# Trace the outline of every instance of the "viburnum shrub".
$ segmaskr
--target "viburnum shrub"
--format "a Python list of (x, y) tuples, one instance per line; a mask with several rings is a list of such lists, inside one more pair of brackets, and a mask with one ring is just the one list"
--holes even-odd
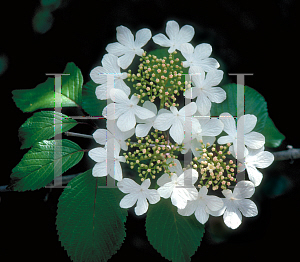
[[(13, 91), (15, 104), (24, 112), (39, 110), (20, 127), (21, 148), (30, 148), (21, 161), (12, 171), (10, 189), (18, 191), (33, 190), (48, 186), (54, 179), (54, 187), (62, 186), (61, 174), (80, 162), (86, 152), (93, 164), (87, 171), (76, 176), (68, 183), (59, 199), (56, 223), (59, 239), (73, 261), (107, 261), (121, 246), (125, 237), (125, 223), (129, 207), (136, 216), (146, 215), (146, 234), (153, 247), (165, 258), (172, 261), (189, 261), (200, 245), (209, 216), (222, 216), (226, 226), (232, 229), (238, 229), (244, 218), (258, 215), (257, 205), (250, 199), (263, 179), (263, 174), (258, 170), (270, 166), (274, 160), (273, 154), (265, 150), (265, 146), (278, 147), (284, 138), (276, 128), (268, 115), (266, 100), (256, 91), (244, 85), (224, 83), (224, 73), (218, 61), (212, 57), (212, 46), (207, 43), (200, 43), (194, 47), (191, 43), (195, 33), (191, 25), (180, 26), (175, 20), (166, 23), (166, 35), (161, 33), (152, 36), (150, 29), (140, 29), (134, 36), (128, 27), (122, 26), (117, 27), (117, 42), (108, 44), (100, 65), (90, 71), (91, 81), (83, 85), (83, 77), (78, 67), (73, 63), (68, 63), (63, 74), (55, 74), (34, 89)], [(90, 149), (84, 149), (69, 139), (63, 139), (62, 135), (92, 138), (98, 145)], [(89, 134), (67, 132), (73, 127), (89, 120), (96, 129)], [(65, 107), (78, 108), (90, 116), (67, 116), (60, 111)], [(158, 47), (154, 50), (147, 50), (146, 45), (151, 39)], [(56, 108), (51, 111), (40, 110), (46, 108)], [(106, 128), (99, 127), (104, 121)]]

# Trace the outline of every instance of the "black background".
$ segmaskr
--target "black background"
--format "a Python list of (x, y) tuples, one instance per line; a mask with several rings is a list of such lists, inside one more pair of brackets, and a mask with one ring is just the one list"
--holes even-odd
[[(133, 32), (145, 27), (151, 29), (153, 34), (164, 33), (166, 22), (173, 19), (179, 22), (180, 26), (187, 24), (194, 26), (196, 33), (192, 44), (207, 42), (213, 46), (213, 56), (219, 60), (223, 69), (230, 73), (251, 73), (255, 75), (246, 77), (246, 85), (253, 87), (264, 96), (268, 104), (269, 114), (280, 131), (286, 136), (286, 140), (277, 150), (284, 150), (288, 144), (300, 149), (298, 111), (299, 101), (297, 75), (298, 60), (296, 56), (296, 16), (295, 1), (290, 0), (240, 1), (227, 0), (199, 1), (117, 1), (111, 0), (87, 1), (71, 0), (53, 12), (54, 21), (51, 29), (42, 35), (32, 29), (32, 19), (39, 5), (39, 1), (20, 1), (1, 4), (0, 25), (1, 29), (0, 54), (5, 54), (8, 59), (8, 69), (0, 76), (3, 108), (1, 120), (2, 138), (2, 153), (0, 185), (8, 184), (11, 169), (18, 164), (26, 150), (20, 150), (20, 143), (18, 139), (18, 129), (32, 113), (24, 114), (16, 107), (11, 98), (11, 91), (15, 89), (29, 89), (46, 80), (45, 73), (61, 73), (68, 62), (73, 61), (82, 71), (85, 82), (89, 81), (89, 73), (92, 68), (99, 65), (107, 44), (115, 41), (116, 27), (122, 25), (129, 27)], [(274, 163), (271, 167), (263, 171), (265, 180), (254, 196), (259, 209), (259, 215), (254, 218), (243, 218), (243, 223), (236, 231), (226, 230), (227, 239), (217, 243), (210, 232), (211, 224), (223, 224), (222, 220), (210, 219), (206, 226), (207, 231), (199, 249), (193, 257), (192, 261), (242, 258), (246, 262), (257, 258), (272, 260), (283, 254), (286, 259), (297, 254), (297, 242), (299, 235), (299, 159), (292, 164), (287, 161)], [(50, 189), (43, 189), (38, 191), (21, 193), (15, 192), (0, 193), (0, 251), (1, 261), (14, 261), (20, 259), (29, 259), (33, 261), (70, 261), (65, 251), (61, 246), (56, 233), (55, 222), (57, 200), (61, 193), (62, 189), (53, 189), (48, 196), (48, 201), (43, 201)], [(147, 240), (144, 227), (145, 217), (137, 217), (130, 212), (126, 225), (127, 229), (127, 236), (123, 245), (118, 253), (110, 261), (122, 261), (127, 258), (133, 261), (147, 260), (166, 261), (152, 247)], [(288, 188), (281, 196), (269, 197), (266, 181), (288, 181)], [(69, 173), (85, 171), (74, 167)], [(82, 145), (87, 141), (78, 139), (78, 143)], [(84, 160), (86, 164), (90, 164), (88, 160)]]

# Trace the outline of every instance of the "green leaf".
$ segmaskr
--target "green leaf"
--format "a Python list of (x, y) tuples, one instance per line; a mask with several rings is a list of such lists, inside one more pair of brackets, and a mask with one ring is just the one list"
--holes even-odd
[(59, 199), (56, 222), (59, 238), (63, 247), (65, 248), (68, 254), (74, 262), (95, 262), (106, 261), (112, 257), (122, 245), (126, 234), (124, 225), (127, 215), (127, 210), (120, 208), (119, 203), (123, 195), (118, 188), (99, 188), (98, 186), (106, 186), (106, 177), (97, 178), (93, 177), (90, 170), (72, 179), (67, 188), (65, 188)]
[(201, 242), (205, 230), (204, 225), (197, 221), (194, 215), (190, 216), (182, 216), (178, 214), (176, 207), (172, 205), (170, 199), (161, 199), (157, 204), (149, 206), (146, 221), (146, 231), (148, 239), (154, 248), (165, 258), (174, 262), (179, 262), (190, 261), (191, 256), (195, 253)]
[[(267, 104), (263, 96), (261, 95), (255, 90), (245, 85), (245, 114), (254, 114), (257, 118), (257, 123), (254, 129), (257, 133), (262, 131), (265, 125), (268, 115)], [(225, 90), (227, 96), (225, 100), (221, 103), (217, 104), (218, 103), (212, 103), (211, 112), (211, 116), (218, 116), (222, 113), (227, 112), (236, 117), (237, 115), (237, 84), (229, 84), (221, 87)]]
[(102, 113), (103, 109), (107, 104), (107, 100), (101, 100), (97, 99), (95, 92), (97, 86), (99, 86), (100, 85), (93, 82), (94, 81), (90, 81), (84, 85), (83, 88), (82, 107), (90, 116), (102, 116)]
[[(83, 158), (83, 150), (75, 143), (69, 140), (55, 140), (49, 141), (45, 140), (37, 143), (26, 153), (20, 162), (12, 171), (11, 178), (12, 180), (9, 188), (18, 191), (35, 190), (43, 187), (50, 183), (55, 177), (60, 175), (78, 163)], [(54, 172), (54, 167), (60, 165), (61, 165), (61, 173)]]
[(262, 132), (262, 133), (265, 137), (266, 141), (265, 142), (265, 146), (268, 147), (275, 148), (280, 146), (282, 142), (285, 138), (285, 136), (281, 133), (279, 131), (275, 126), (272, 120), (268, 117), (264, 128)]
[(28, 118), (24, 124), (20, 127), (19, 132), (19, 137), (22, 142), (21, 149), (29, 148), (37, 142), (44, 140), (49, 139), (55, 136), (55, 131), (56, 133), (60, 132), (61, 133), (67, 131), (76, 125), (78, 123), (73, 119), (69, 118), (65, 115), (57, 112), (51, 111), (44, 111), (35, 113), (32, 117)]
[[(39, 84), (36, 88), (32, 89), (24, 90), (15, 90), (12, 92), (14, 101), (19, 108), (24, 112), (30, 112), (34, 111), (38, 109), (49, 108), (55, 108), (55, 78), (50, 77), (43, 83)], [(71, 74), (69, 75), (61, 76), (61, 85), (62, 83), (61, 93), (62, 107), (76, 107), (81, 105), (82, 95), (82, 90), (83, 78), (80, 69), (72, 62), (67, 64), (63, 74)]]

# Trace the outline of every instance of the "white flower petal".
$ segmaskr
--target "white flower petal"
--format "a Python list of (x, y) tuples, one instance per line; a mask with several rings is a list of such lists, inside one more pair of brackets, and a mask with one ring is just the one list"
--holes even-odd
[(251, 165), (247, 165), (246, 163), (246, 167), (248, 175), (250, 181), (253, 182), (254, 186), (257, 187), (261, 183), (263, 176), (261, 172), (256, 169), (257, 168)]
[(238, 208), (242, 213), (245, 217), (252, 217), (257, 215), (258, 213), (257, 207), (253, 201), (249, 199), (241, 199), (243, 200), (239, 200), (235, 201)]
[(224, 205), (222, 199), (216, 196), (213, 196), (210, 195), (206, 196), (206, 204), (208, 208), (212, 211), (216, 211), (220, 210), (223, 206)]
[(226, 98), (226, 93), (222, 88), (218, 87), (213, 87), (206, 90), (204, 90), (204, 91), (210, 100), (211, 102), (218, 103), (222, 103)]
[(156, 130), (157, 129), (161, 131), (165, 131), (168, 130), (173, 123), (175, 119), (175, 116), (170, 112), (168, 113), (163, 113), (158, 115), (155, 120), (153, 126)]
[(208, 115), (210, 111), (211, 107), (211, 102), (208, 97), (203, 93), (205, 92), (200, 92), (202, 93), (198, 96), (196, 101), (197, 107), (198, 112), (202, 115)]
[(135, 194), (131, 193), (132, 194), (128, 194), (124, 196), (121, 200), (119, 204), (121, 208), (129, 208), (133, 206), (136, 202), (138, 199), (138, 195), (136, 192)]
[(171, 43), (169, 39), (163, 34), (160, 33), (152, 37), (153, 41), (157, 44), (164, 47), (168, 47), (171, 46)]
[(109, 173), (110, 176), (114, 179), (118, 181), (121, 181), (123, 177), (122, 174), (122, 169), (120, 164), (119, 161), (116, 160), (114, 164), (114, 169), (110, 172)]
[(214, 119), (209, 119), (205, 124), (201, 124), (201, 128), (202, 130), (201, 135), (204, 136), (218, 136), (222, 131), (224, 127), (224, 125), (219, 119), (213, 118)]
[(140, 29), (140, 30), (136, 32), (136, 36), (135, 45), (137, 48), (140, 48), (147, 44), (147, 43), (151, 38), (152, 35), (150, 30), (145, 28), (144, 29)]
[(113, 136), (108, 130), (104, 129), (98, 129), (93, 133), (93, 137), (94, 139), (98, 144), (105, 145), (108, 139), (113, 138)]
[(194, 187), (193, 186), (197, 180), (199, 175), (197, 171), (194, 169), (191, 168), (186, 170), (178, 177), (177, 181), (180, 186), (186, 186), (188, 188)]
[(219, 118), (223, 123), (224, 125), (224, 130), (226, 133), (232, 137), (235, 137), (236, 135), (236, 124), (234, 118), (228, 113), (222, 113)]
[(205, 72), (209, 72), (210, 70), (214, 70), (220, 67), (220, 65), (216, 59), (212, 58), (206, 58), (202, 60), (201, 60), (197, 63), (195, 63), (195, 65), (200, 66)]
[(221, 81), (223, 77), (224, 72), (222, 70), (218, 70), (217, 69), (213, 70), (210, 70), (207, 74), (204, 82), (206, 87), (212, 87), (218, 85)]
[(188, 25), (184, 25), (179, 31), (178, 35), (176, 36), (176, 40), (178, 48), (176, 49), (181, 50), (181, 44), (186, 43), (191, 41), (194, 36), (195, 32), (194, 28), (192, 26)]
[(187, 200), (196, 200), (198, 196), (198, 192), (196, 188), (183, 188), (180, 186), (178, 186), (173, 189), (173, 192), (171, 196), (171, 200), (172, 204), (176, 206), (180, 209), (186, 208), (185, 207), (187, 203)]
[(223, 136), (218, 139), (218, 143), (221, 144), (232, 143), (233, 142), (233, 138), (230, 136)]
[(265, 145), (265, 137), (261, 134), (257, 132), (250, 132), (252, 133), (245, 134), (244, 137), (244, 144), (253, 149), (258, 149)]
[(126, 96), (125, 92), (119, 89), (112, 89), (110, 92), (110, 96), (113, 101), (120, 104), (127, 104), (129, 103), (129, 99), (127, 95)]
[(209, 217), (209, 214), (206, 212), (205, 205), (198, 205), (198, 206), (195, 212), (195, 216), (198, 221), (202, 224), (205, 224), (207, 221)]
[(200, 44), (195, 47), (195, 52), (194, 50), (195, 55), (197, 58), (199, 60), (207, 58), (211, 55), (212, 51), (212, 47), (211, 45), (206, 43), (201, 43), (203, 44)]
[(184, 117), (189, 116), (191, 116), (195, 114), (197, 110), (197, 106), (195, 102), (190, 102), (190, 103), (186, 105), (178, 111), (178, 113), (179, 115)]
[(137, 201), (137, 204), (134, 210), (135, 210), (136, 215), (141, 215), (147, 212), (149, 204), (148, 203), (145, 197), (141, 197), (140, 194)]
[(140, 185), (138, 185), (134, 180), (127, 178), (125, 178), (123, 179), (117, 183), (117, 187), (120, 188), (118, 189), (124, 193), (128, 193), (137, 192), (140, 190)]
[(118, 118), (117, 123), (118, 128), (122, 131), (128, 131), (135, 127), (136, 123), (135, 115), (134, 114), (132, 110), (129, 110), (123, 114)]
[(240, 127), (243, 131), (245, 135), (246, 134), (252, 131), (254, 128), (257, 122), (257, 117), (255, 115), (247, 114), (246, 115), (242, 115), (238, 120), (237, 122), (237, 126), (238, 130)]
[(171, 179), (168, 174), (164, 173), (166, 174), (164, 174), (160, 177), (157, 179), (157, 184), (161, 187), (165, 184), (171, 182)]
[(152, 123), (148, 123), (144, 124), (138, 124), (136, 127), (136, 128), (135, 132), (137, 137), (143, 137), (147, 136), (152, 126)]
[(150, 204), (157, 204), (155, 203), (159, 202), (160, 198), (160, 196), (158, 192), (156, 191), (158, 190), (153, 189), (149, 189), (144, 193), (146, 193), (146, 197), (148, 200)]
[(153, 117), (156, 115), (153, 112), (146, 108), (138, 106), (135, 106), (134, 108), (134, 112), (139, 118), (143, 120), (144, 119), (148, 119)]
[(273, 163), (274, 159), (274, 155), (271, 152), (265, 151), (261, 152), (259, 152), (256, 156), (255, 166), (259, 168), (265, 168), (269, 166)]
[(179, 144), (181, 144), (183, 142), (184, 136), (184, 130), (182, 124), (179, 119), (176, 119), (170, 129), (170, 135), (175, 142)]
[(179, 209), (177, 210), (180, 215), (185, 216), (189, 216), (193, 214), (195, 212), (198, 205), (198, 200), (191, 200), (193, 201), (188, 201), (185, 208), (183, 209)]
[(100, 177), (107, 176), (107, 165), (106, 161), (104, 162), (102, 162), (96, 163), (92, 170), (92, 175), (95, 177)]
[(127, 51), (125, 54), (118, 58), (118, 62), (117, 60), (119, 66), (123, 69), (125, 69), (129, 67), (133, 60), (135, 56), (135, 53), (132, 51)]
[(227, 205), (227, 207), (225, 211), (223, 216), (224, 222), (229, 228), (236, 229), (241, 224), (242, 220), (242, 216), (240, 212), (235, 206), (236, 205), (230, 204), (232, 205)]
[(174, 187), (174, 183), (172, 182), (167, 182), (169, 183), (165, 183), (164, 185), (157, 189), (158, 192), (161, 197), (165, 198), (169, 198), (171, 195), (173, 191)]
[(174, 41), (179, 33), (179, 26), (177, 22), (172, 20), (173, 21), (168, 21), (166, 25), (166, 33), (172, 42), (173, 41)]
[(238, 182), (235, 187), (232, 194), (234, 198), (238, 199), (249, 198), (253, 195), (255, 191), (254, 184), (250, 181), (243, 181), (245, 180)]
[(101, 66), (99, 66), (95, 67), (95, 68), (91, 70), (90, 75), (90, 76), (93, 81), (94, 82), (100, 84), (106, 83), (107, 81), (107, 75), (103, 74), (105, 72), (106, 74), (106, 70)]
[(133, 47), (134, 45), (134, 37), (130, 30), (130, 29), (126, 28), (128, 27), (123, 26), (119, 26), (116, 28), (117, 34), (117, 38), (118, 42), (125, 46), (129, 47)]
[(126, 47), (123, 45), (117, 42), (113, 43), (111, 43), (107, 45), (105, 49), (106, 49), (107, 52), (116, 56), (120, 56), (125, 54), (128, 50), (128, 47)]
[(101, 162), (106, 161), (107, 157), (107, 153), (105, 149), (100, 147), (96, 147), (98, 148), (91, 149), (88, 153), (89, 157), (95, 161), (96, 162)]

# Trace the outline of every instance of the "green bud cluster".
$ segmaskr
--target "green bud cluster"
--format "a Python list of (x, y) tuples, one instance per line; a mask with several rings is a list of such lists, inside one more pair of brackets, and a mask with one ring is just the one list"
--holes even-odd
[(129, 138), (127, 144), (132, 150), (131, 151), (123, 154), (125, 156), (126, 162), (132, 170), (136, 165), (138, 168), (139, 177), (141, 177), (141, 182), (148, 178), (155, 179), (157, 175), (170, 172), (167, 167), (167, 159), (172, 157), (174, 159), (178, 157), (174, 153), (177, 151), (181, 152), (182, 147), (177, 144), (173, 145), (169, 142), (167, 142), (166, 138), (161, 131), (156, 130), (145, 137), (137, 137), (137, 142), (132, 142)]
[(194, 160), (198, 160), (198, 167), (200, 170), (200, 181), (198, 187), (206, 186), (207, 188), (212, 187), (212, 190), (216, 190), (220, 188), (224, 190), (234, 182), (236, 182), (235, 173), (236, 175), (236, 165), (233, 160), (228, 160), (227, 158), (231, 153), (228, 151), (230, 144), (229, 142), (226, 147), (221, 145), (217, 148), (214, 143), (211, 148), (209, 144), (205, 145), (202, 143), (201, 149), (197, 149), (203, 152), (202, 157), (200, 160), (194, 158)]
[(130, 69), (128, 72), (128, 76), (127, 80), (133, 82), (137, 82), (133, 86), (137, 91), (136, 95), (140, 98), (142, 103), (145, 101), (145, 96), (147, 96), (150, 102), (154, 102), (156, 98), (160, 98), (160, 108), (174, 106), (178, 106), (178, 103), (176, 103), (176, 96), (179, 96), (179, 91), (183, 91), (185, 86), (181, 62), (178, 58), (174, 58), (174, 55), (178, 52), (174, 51), (176, 52), (169, 54), (169, 57), (158, 58), (157, 56), (149, 54), (143, 53), (143, 55), (140, 59), (141, 62), (138, 68), (137, 74), (132, 74)]

